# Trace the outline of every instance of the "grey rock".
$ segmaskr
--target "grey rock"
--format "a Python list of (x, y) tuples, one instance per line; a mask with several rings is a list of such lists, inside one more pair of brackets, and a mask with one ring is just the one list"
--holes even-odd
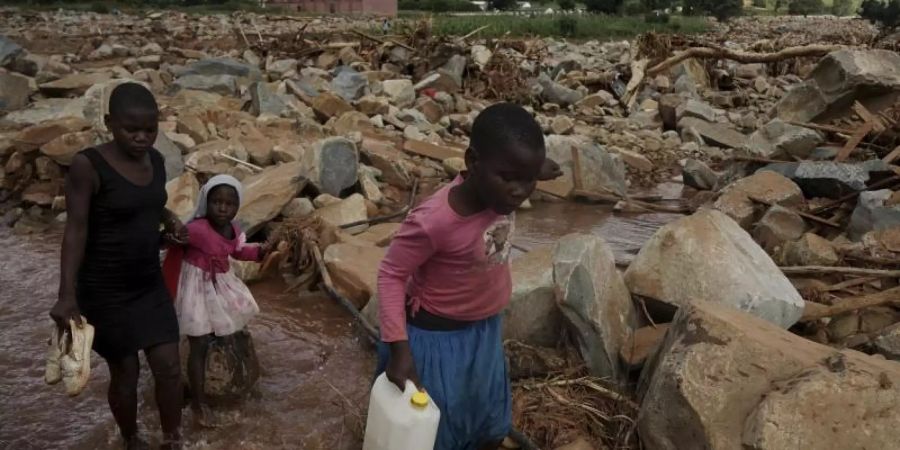
[(529, 345), (551, 347), (555, 345), (563, 329), (562, 315), (557, 305), (553, 272), (553, 246), (546, 246), (532, 251), (511, 261), (511, 271), (513, 287), (509, 305), (503, 312), (503, 332), (504, 340), (512, 339)]
[(395, 80), (386, 80), (382, 83), (383, 87), (384, 93), (390, 100), (390, 102), (399, 108), (407, 108), (413, 105), (416, 98), (416, 94), (411, 81), (404, 79), (399, 79)]
[(273, 80), (281, 79), (293, 72), (296, 72), (298, 65), (298, 61), (295, 59), (274, 60), (271, 64), (268, 64), (266, 69), (273, 78)]
[(709, 122), (693, 117), (687, 117), (680, 120), (678, 125), (682, 130), (690, 128), (696, 131), (703, 139), (706, 144), (714, 145), (725, 148), (739, 149), (746, 145), (748, 138), (747, 136), (737, 131), (731, 126), (726, 124)]
[(453, 78), (457, 85), (461, 87), (463, 84), (463, 78), (467, 62), (467, 58), (461, 55), (453, 55), (442, 68), (445, 73)]
[(803, 191), (808, 198), (818, 197), (831, 198), (836, 199), (848, 194), (865, 189), (867, 184), (882, 176), (890, 176), (892, 172), (886, 163), (879, 160), (872, 160), (860, 163), (841, 163), (830, 161), (806, 161), (791, 163), (777, 163), (766, 166), (760, 170), (777, 172), (794, 181)]
[(308, 179), (316, 188), (321, 193), (329, 194), (336, 197), (340, 197), (342, 191), (356, 184), (358, 180), (359, 154), (355, 144), (347, 139), (338, 137), (323, 140), (319, 142), (310, 150), (305, 153), (302, 161), (302, 169)]
[(873, 342), (876, 350), (887, 358), (894, 361), (900, 361), (900, 322), (890, 327), (881, 333)]
[(27, 53), (16, 58), (6, 66), (11, 71), (20, 73), (29, 77), (34, 77), (46, 67), (48, 62), (48, 58), (33, 54)]
[(0, 72), (0, 111), (10, 111), (20, 109), (28, 105), (30, 96), (35, 92), (32, 90), (30, 80), (25, 76), (14, 73)]
[(683, 180), (684, 184), (699, 190), (713, 190), (718, 182), (719, 176), (703, 162), (695, 159), (688, 159), (682, 171)]
[[(698, 303), (679, 310), (663, 342), (645, 366), (638, 389), (641, 404), (637, 425), (646, 449), (661, 450), (745, 449), (764, 450), (809, 449), (865, 449), (892, 448), (900, 438), (895, 409), (900, 397), (900, 365), (849, 350), (839, 351), (813, 342), (734, 309), (710, 303)], [(840, 430), (857, 430), (851, 434)]]
[(752, 134), (747, 145), (750, 153), (761, 158), (776, 159), (795, 157), (807, 160), (818, 145), (824, 142), (823, 136), (817, 131), (789, 124), (776, 118)]
[(238, 94), (238, 87), (237, 78), (232, 75), (208, 75), (190, 74), (179, 77), (174, 84), (183, 89), (199, 90), (213, 92), (221, 95), (232, 96)]
[(886, 201), (894, 194), (891, 190), (861, 192), (857, 205), (852, 214), (848, 228), (848, 236), (855, 241), (859, 241), (868, 232), (900, 226), (900, 205), (885, 206)]
[(810, 121), (825, 113), (848, 107), (856, 100), (862, 100), (879, 97), (897, 91), (900, 87), (900, 54), (887, 50), (838, 50), (821, 59), (804, 84), (788, 92), (776, 106), (778, 117), (787, 120)]
[(628, 375), (619, 362), (618, 353), (631, 341), (632, 331), (637, 325), (637, 315), (627, 288), (616, 266), (614, 254), (609, 246), (602, 238), (591, 235), (570, 235), (560, 239), (554, 254), (553, 270), (559, 305), (567, 322), (573, 326), (580, 351), (592, 375), (619, 380), (625, 379)]
[(770, 207), (760, 220), (754, 225), (752, 233), (755, 240), (765, 249), (769, 252), (773, 252), (776, 248), (781, 247), (787, 242), (796, 240), (802, 237), (807, 230), (804, 219), (795, 212), (779, 205), (775, 205)]
[(585, 139), (575, 136), (549, 135), (545, 140), (547, 151), (547, 156), (555, 161), (560, 165), (563, 175), (561, 179), (570, 185), (574, 186), (574, 163), (572, 157), (573, 147), (579, 153), (581, 174), (580, 179), (584, 190), (595, 192), (602, 192), (611, 191), (624, 195), (627, 190), (625, 165), (620, 156), (610, 153), (604, 148)]
[(631, 293), (680, 307), (698, 303), (709, 302), (731, 306), (769, 321), (783, 328), (788, 328), (800, 318), (804, 307), (803, 298), (772, 260), (737, 223), (721, 212), (714, 210), (703, 210), (662, 227), (644, 246), (625, 273), (625, 280)]
[(541, 97), (545, 102), (557, 104), (562, 107), (566, 107), (577, 103), (585, 96), (581, 92), (566, 87), (550, 79), (546, 74), (542, 74), (538, 79), (538, 83), (541, 88)]
[(683, 75), (676, 78), (673, 88), (674, 93), (680, 95), (688, 97), (695, 98), (699, 97), (696, 84), (694, 84), (688, 76)]
[(734, 77), (747, 80), (752, 80), (758, 77), (766, 75), (766, 64), (755, 63), (757, 64), (745, 64), (737, 65), (734, 69)]
[(153, 147), (158, 150), (163, 156), (165, 161), (166, 179), (168, 181), (180, 176), (184, 171), (184, 162), (180, 148), (169, 139), (164, 132), (159, 132)]
[(346, 67), (341, 69), (331, 82), (332, 91), (347, 101), (351, 102), (356, 100), (363, 96), (368, 85), (368, 80), (366, 76)]
[(258, 67), (232, 59), (224, 58), (210, 58), (196, 61), (188, 65), (176, 74), (179, 77), (187, 75), (220, 76), (225, 75), (249, 79), (253, 81), (262, 81), (262, 74)]
[(718, 117), (714, 108), (705, 102), (693, 99), (688, 99), (676, 107), (676, 117), (679, 121), (683, 118), (691, 117), (701, 119), (708, 122), (715, 122)]
[(287, 218), (301, 218), (309, 216), (315, 211), (315, 207), (309, 199), (305, 197), (296, 198), (286, 205), (282, 211), (282, 215)]
[(86, 100), (82, 98), (76, 99), (52, 99), (40, 100), (34, 103), (28, 108), (12, 112), (6, 115), (3, 120), (10, 123), (21, 126), (27, 126), (68, 117), (77, 117), (84, 118), (84, 109), (86, 104)]
[(274, 116), (281, 116), (290, 110), (287, 104), (266, 84), (261, 82), (257, 82), (250, 86), (251, 102), (251, 113), (257, 116), (267, 115)]
[(0, 35), (0, 67), (4, 67), (11, 63), (16, 59), (24, 55), (25, 51), (21, 46), (4, 36)]

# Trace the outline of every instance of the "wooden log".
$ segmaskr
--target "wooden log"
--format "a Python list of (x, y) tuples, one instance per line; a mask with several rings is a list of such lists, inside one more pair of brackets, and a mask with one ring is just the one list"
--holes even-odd
[(881, 133), (885, 131), (885, 127), (879, 117), (873, 114), (863, 105), (859, 101), (855, 101), (853, 107), (854, 112), (862, 119), (866, 122), (869, 122), (873, 123), (873, 131), (876, 133)]
[(879, 181), (874, 183), (865, 190), (852, 193), (809, 211), (810, 214), (816, 214), (833, 209), (848, 201), (852, 200), (859, 196), (861, 192), (878, 189), (890, 186), (896, 183), (900, 182), (900, 175), (896, 175)]
[(859, 145), (866, 136), (875, 129), (875, 124), (870, 121), (866, 121), (859, 129), (855, 131), (846, 144), (837, 154), (834, 159), (835, 162), (844, 162), (850, 155)]
[(805, 308), (800, 321), (812, 321), (828, 317), (832, 317), (838, 315), (866, 308), (890, 304), (896, 306), (900, 306), (900, 286), (877, 293), (847, 298), (831, 306), (827, 306), (811, 302), (805, 302)]
[(841, 46), (829, 45), (809, 45), (803, 46), (789, 47), (777, 52), (769, 53), (752, 53), (728, 49), (723, 47), (693, 47), (678, 53), (647, 70), (646, 74), (651, 77), (657, 75), (690, 58), (707, 59), (727, 59), (746, 64), (753, 63), (768, 63), (780, 61), (787, 59), (803, 57), (821, 57), (842, 48)]
[(900, 159), (900, 146), (898, 146), (892, 151), (883, 157), (882, 160), (883, 161), (887, 164), (891, 164), (895, 161), (899, 159)]
[(900, 270), (873, 269), (853, 267), (831, 266), (785, 266), (780, 268), (785, 275), (814, 275), (835, 274), (854, 275), (891, 278), (900, 277)]

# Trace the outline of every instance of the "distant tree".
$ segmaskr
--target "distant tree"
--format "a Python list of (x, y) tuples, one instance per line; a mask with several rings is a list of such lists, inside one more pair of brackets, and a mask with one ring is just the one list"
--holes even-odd
[(575, 10), (576, 6), (576, 4), (574, 0), (559, 0), (558, 3), (559, 9), (563, 11), (570, 11)]
[(720, 21), (725, 21), (733, 17), (740, 16), (743, 11), (743, 0), (683, 0), (683, 12), (688, 15), (710, 15), (715, 17)]
[(900, 25), (900, 0), (864, 0), (859, 11), (861, 17), (886, 29), (892, 31)]
[(585, 6), (588, 11), (592, 13), (613, 14), (617, 14), (625, 1), (623, 0), (585, 0)]
[(488, 5), (491, 10), (497, 10), (504, 11), (515, 10), (518, 6), (516, 0), (489, 0)]
[(788, 13), (792, 15), (805, 15), (819, 14), (825, 11), (825, 6), (822, 0), (791, 0), (788, 6)]
[(675, 0), (641, 0), (641, 4), (643, 5), (644, 11), (652, 11), (665, 10), (674, 7)]
[(833, 0), (831, 11), (831, 13), (837, 16), (848, 16), (853, 14), (854, 0)]

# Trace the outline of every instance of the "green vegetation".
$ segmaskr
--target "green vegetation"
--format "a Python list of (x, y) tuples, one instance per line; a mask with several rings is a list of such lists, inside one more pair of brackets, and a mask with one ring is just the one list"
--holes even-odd
[(900, 26), (900, 0), (864, 0), (861, 6), (860, 15), (864, 18), (888, 30), (893, 30)]
[(791, 0), (791, 1), (788, 7), (788, 13), (792, 15), (804, 15), (820, 14), (824, 12), (826, 8), (822, 0)]
[(584, 4), (587, 11), (594, 13), (613, 14), (620, 12), (622, 5), (623, 7), (624, 0), (585, 0)]
[(690, 15), (708, 15), (716, 17), (719, 21), (724, 21), (742, 14), (743, 10), (743, 0), (683, 0), (684, 13)]
[[(484, 37), (502, 37), (508, 30), (511, 36), (559, 36), (561, 29), (559, 18), (551, 15), (531, 17), (506, 15), (486, 15), (464, 16), (439, 15), (434, 17), (433, 32), (439, 35), (464, 35), (481, 27), (489, 26), (478, 34)], [(709, 24), (705, 18), (697, 17), (672, 17), (669, 23), (654, 24), (648, 23), (641, 17), (620, 17), (600, 15), (574, 15), (569, 17), (575, 21), (574, 32), (571, 37), (579, 39), (598, 39), (602, 40), (631, 38), (648, 31), (667, 33), (675, 32), (693, 34), (707, 31)], [(571, 24), (566, 24), (567, 30), (572, 29)]]
[(66, 0), (4, 0), (2, 4), (13, 5), (42, 10), (67, 9), (81, 11), (90, 11), (105, 14), (117, 10), (128, 12), (155, 9), (170, 9), (199, 14), (224, 13), (239, 11), (246, 11), (276, 13), (283, 12), (277, 8), (262, 9), (257, 1), (251, 0), (108, 0), (104, 1)]
[(831, 13), (837, 16), (847, 16), (855, 14), (858, 8), (854, 0), (833, 0), (831, 8)]
[(402, 11), (416, 11), (441, 12), (477, 12), (481, 11), (478, 6), (466, 0), (399, 0), (398, 5), (398, 9)]

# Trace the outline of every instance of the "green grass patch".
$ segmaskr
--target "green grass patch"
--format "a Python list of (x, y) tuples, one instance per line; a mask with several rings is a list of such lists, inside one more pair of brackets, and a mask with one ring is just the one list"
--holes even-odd
[[(514, 15), (501, 15), (485, 14), (483, 15), (435, 15), (432, 30), (436, 35), (453, 36), (465, 35), (484, 26), (488, 27), (480, 32), (478, 36), (490, 38), (501, 37), (506, 35), (518, 37), (559, 37), (564, 35), (576, 39), (597, 39), (601, 40), (628, 39), (649, 31), (664, 33), (676, 33), (693, 34), (705, 32), (709, 27), (708, 19), (695, 17), (672, 17), (669, 23), (647, 23), (643, 17), (627, 17), (596, 15), (540, 15), (533, 17)], [(561, 32), (561, 21), (564, 17), (565, 21)], [(409, 18), (415, 16), (403, 15)]]

